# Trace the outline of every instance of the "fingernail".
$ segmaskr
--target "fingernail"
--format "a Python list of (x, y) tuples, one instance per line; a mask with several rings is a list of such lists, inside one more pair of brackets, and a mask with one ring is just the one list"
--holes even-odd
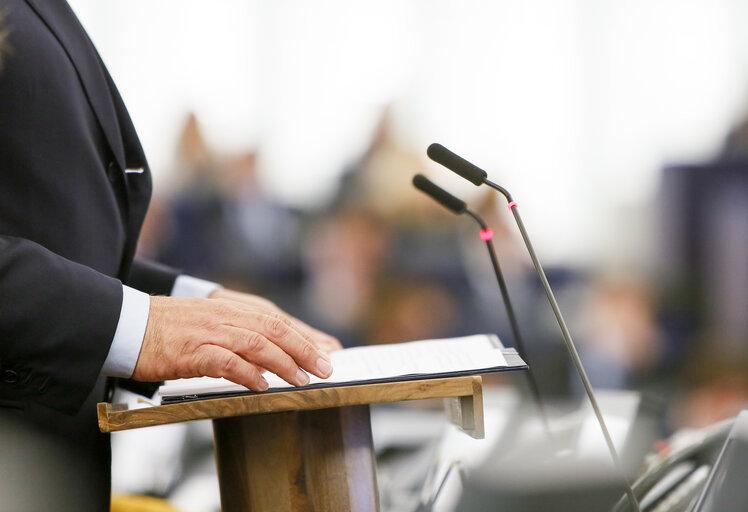
[(308, 384), (309, 384), (310, 380), (309, 376), (302, 370), (298, 368), (296, 376), (297, 385), (304, 386)]
[(332, 368), (331, 364), (328, 359), (324, 357), (320, 357), (317, 362), (317, 367), (318, 371), (321, 375), (328, 376), (332, 373)]
[(268, 389), (269, 388), (269, 384), (264, 377), (260, 377), (260, 379), (259, 386), (261, 391), (264, 391)]

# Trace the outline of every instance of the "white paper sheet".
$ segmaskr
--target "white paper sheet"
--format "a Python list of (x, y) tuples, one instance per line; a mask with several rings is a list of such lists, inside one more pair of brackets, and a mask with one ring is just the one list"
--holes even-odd
[[(457, 338), (417, 341), (404, 343), (358, 347), (337, 351), (330, 355), (334, 373), (328, 378), (324, 380), (310, 374), (310, 385), (323, 383), (337, 384), (394, 378), (399, 376), (414, 375), (446, 374), (458, 372), (475, 371), (506, 367), (507, 363), (501, 350), (503, 348), (495, 335), (475, 335)], [(247, 391), (247, 388), (223, 379), (204, 377), (169, 381), (160, 387), (158, 394), (162, 397), (196, 395)], [(292, 386), (273, 374), (266, 372), (265, 377), (271, 388), (287, 388)]]

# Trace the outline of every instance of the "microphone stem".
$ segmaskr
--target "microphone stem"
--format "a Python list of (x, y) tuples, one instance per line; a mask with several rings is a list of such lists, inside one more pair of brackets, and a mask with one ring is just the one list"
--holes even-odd
[[(572, 339), (569, 331), (543, 269), (531, 243), (515, 203), (511, 208), (514, 217), (535, 268), (541, 280), (552, 309), (563, 335), (564, 341), (587, 394), (602, 431), (611, 456), (616, 467), (620, 472), (626, 486), (626, 492), (636, 511), (641, 512), (639, 505), (628, 480), (625, 475), (618, 455), (596, 399), (592, 387)], [(485, 183), (502, 193), (510, 203), (514, 202), (506, 189), (486, 179)]]
[[(543, 407), (538, 385), (537, 385), (529, 358), (518, 324), (512, 303), (509, 296), (505, 280), (498, 261), (491, 239), (485, 241), (495, 273), (511, 327), (517, 348), (521, 356), (528, 365), (528, 380), (530, 391), (537, 408), (547, 434), (550, 439), (553, 439), (551, 432), (549, 423)], [(468, 209), (464, 211), (475, 220), (480, 226), (484, 230), (488, 228), (482, 218)]]

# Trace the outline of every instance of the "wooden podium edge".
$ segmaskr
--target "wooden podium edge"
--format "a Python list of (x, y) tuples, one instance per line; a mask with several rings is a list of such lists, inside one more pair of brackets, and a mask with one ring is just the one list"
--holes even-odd
[(200, 400), (128, 410), (126, 405), (102, 402), (97, 405), (99, 428), (104, 433), (189, 421), (281, 412), (310, 410), (359, 405), (438, 398), (449, 399), (448, 408), (451, 420), (473, 437), (483, 438), (483, 415), (482, 380), (480, 376), (466, 376), (446, 378), (429, 379), (299, 390)]
[(444, 398), (445, 407), (449, 420), (467, 434), (476, 439), (485, 439), (485, 434), (483, 408), (482, 381), (479, 377), (477, 382), (473, 381), (473, 394), (469, 396), (465, 396)]

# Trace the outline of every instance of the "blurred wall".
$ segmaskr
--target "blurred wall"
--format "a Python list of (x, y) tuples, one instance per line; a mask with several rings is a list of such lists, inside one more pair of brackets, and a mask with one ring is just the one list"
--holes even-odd
[[(364, 149), (382, 106), (393, 102), (397, 128), (410, 148), (422, 153), (430, 142), (439, 141), (486, 168), (491, 176), (510, 187), (523, 206), (523, 215), (545, 261), (621, 267), (646, 267), (650, 258), (648, 222), (660, 167), (666, 162), (709, 158), (743, 109), (748, 91), (748, 37), (744, 28), (748, 5), (738, 0), (676, 0), (619, 2), (592, 0), (429, 1), (425, 0), (332, 1), (166, 0), (70, 0), (94, 39), (121, 90), (143, 140), (161, 191), (170, 187), (172, 149), (186, 110), (197, 112), (212, 143), (230, 150), (250, 147), (260, 149), (262, 177), (273, 194), (285, 202), (302, 207), (318, 204), (331, 194), (341, 169)], [(474, 191), (471, 185), (460, 183), (436, 166), (429, 167), (438, 180), (466, 196)]]

